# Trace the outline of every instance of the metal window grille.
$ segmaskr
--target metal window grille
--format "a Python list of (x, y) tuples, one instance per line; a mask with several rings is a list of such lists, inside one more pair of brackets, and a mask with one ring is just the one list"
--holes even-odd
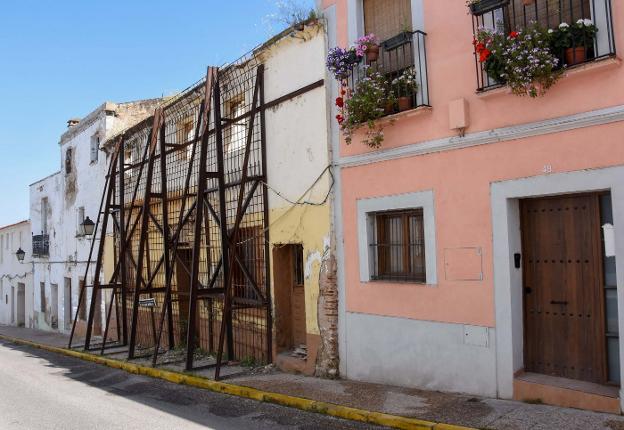
[[(536, 22), (547, 29), (555, 29), (562, 23), (572, 24), (581, 19), (591, 19), (598, 29), (598, 33), (593, 43), (583, 43), (588, 46), (583, 58), (577, 58), (578, 53), (572, 52), (572, 62), (565, 52), (553, 52), (558, 58), (561, 67), (574, 65), (609, 57), (614, 56), (616, 52), (613, 29), (611, 0), (535, 0), (532, 4), (524, 5), (523, 0), (499, 1), (502, 6), (473, 17), (473, 30), (475, 34), (480, 27), (507, 33), (521, 30), (531, 23)], [(480, 61), (475, 51), (478, 92), (505, 85), (487, 76), (484, 65)]]
[(42, 234), (40, 235), (32, 235), (32, 244), (33, 250), (32, 252), (34, 257), (45, 257), (49, 256), (49, 234)]
[(370, 244), (373, 257), (373, 279), (377, 280), (425, 282), (426, 278), (423, 215), (422, 209), (381, 212), (370, 214), (374, 227), (374, 243)]

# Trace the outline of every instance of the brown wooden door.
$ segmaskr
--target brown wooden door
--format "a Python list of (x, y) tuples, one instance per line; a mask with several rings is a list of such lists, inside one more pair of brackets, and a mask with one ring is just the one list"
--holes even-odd
[(606, 382), (606, 355), (604, 319), (604, 301), (602, 283), (601, 249), (599, 201), (597, 195), (570, 195), (556, 197), (525, 200), (521, 202), (523, 257), (524, 300), (525, 370), (552, 375), (600, 383)]

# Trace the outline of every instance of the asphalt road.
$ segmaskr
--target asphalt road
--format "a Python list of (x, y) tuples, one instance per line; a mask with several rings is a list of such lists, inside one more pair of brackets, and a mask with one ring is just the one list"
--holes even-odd
[(147, 429), (151, 430), (194, 429), (237, 430), (250, 429), (380, 429), (375, 427), (274, 405), (262, 403), (143, 377), (65, 356), (0, 341), (0, 429), (66, 429)]

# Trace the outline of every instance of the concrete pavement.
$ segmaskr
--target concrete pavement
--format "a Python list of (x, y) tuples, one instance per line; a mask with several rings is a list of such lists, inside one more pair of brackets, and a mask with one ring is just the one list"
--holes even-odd
[(218, 430), (243, 429), (374, 429), (378, 427), (346, 421), (293, 409), (229, 396), (189, 387), (185, 387), (146, 377), (133, 375), (103, 366), (33, 348), (0, 341), (0, 429), (64, 429), (168, 429), (214, 429)]
[[(304, 398), (370, 411), (441, 423), (448, 423), (489, 430), (551, 430), (555, 429), (578, 430), (624, 430), (624, 417), (579, 410), (472, 396), (342, 380), (329, 380), (281, 373), (275, 370), (253, 369), (244, 374), (230, 377), (226, 382), (243, 388), (249, 387), (267, 392)], [(0, 335), (26, 340), (49, 346), (66, 347), (68, 339), (66, 335), (16, 327), (0, 326)], [(205, 391), (181, 386), (174, 392), (184, 393), (188, 390), (212, 394)], [(209, 378), (212, 371), (195, 371), (197, 375)], [(245, 404), (250, 400), (234, 399), (232, 404)], [(324, 428), (363, 428), (359, 427), (330, 427)], [(3, 391), (0, 391), (0, 404), (3, 399)], [(0, 369), (5, 365), (0, 357)], [(258, 409), (260, 404), (252, 402)], [(135, 378), (123, 372), (128, 378)], [(140, 359), (133, 362), (140, 364)], [(67, 358), (59, 356), (59, 360)], [(95, 380), (94, 385), (100, 384)]]

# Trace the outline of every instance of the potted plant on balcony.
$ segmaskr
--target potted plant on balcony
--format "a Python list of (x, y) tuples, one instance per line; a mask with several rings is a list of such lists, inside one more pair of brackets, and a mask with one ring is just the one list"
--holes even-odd
[(402, 72), (399, 76), (392, 81), (392, 87), (398, 99), (398, 103), (399, 111), (402, 112), (411, 109), (413, 106), (413, 99), (418, 90), (419, 86), (418, 86), (416, 73), (414, 68), (410, 67)]
[(503, 7), (509, 4), (509, 0), (467, 0), (466, 4), (473, 16), (474, 15), (481, 15)]
[(566, 65), (574, 65), (582, 63), (586, 61), (588, 57), (588, 52), (593, 46), (598, 29), (590, 19), (580, 19), (575, 23), (571, 25), (564, 22), (559, 25), (557, 29), (549, 31), (551, 38), (553, 50), (558, 54), (560, 58), (565, 59)]
[(355, 48), (350, 48), (346, 49), (338, 47), (330, 49), (326, 61), (327, 69), (331, 72), (338, 81), (342, 81), (348, 78), (349, 75), (355, 67), (360, 61), (362, 57), (357, 53)]
[(379, 56), (379, 39), (373, 34), (368, 34), (357, 39), (355, 43), (355, 51), (359, 57), (366, 57), (368, 63), (373, 62), (377, 60)]
[(560, 62), (553, 54), (550, 47), (551, 40), (548, 32), (535, 22), (520, 32), (512, 32), (506, 36), (486, 30), (480, 30), (475, 41), (476, 51), (479, 56), (479, 61), (485, 64), (485, 70), (500, 82), (508, 85), (514, 94), (535, 97), (542, 95), (559, 79), (561, 72), (558, 68)]
[[(340, 125), (347, 144), (351, 144), (354, 131), (364, 126), (366, 130), (363, 143), (372, 148), (378, 148), (382, 143), (384, 138), (383, 127), (377, 120), (385, 116), (386, 105), (394, 103), (395, 97), (389, 87), (387, 79), (380, 72), (374, 72), (367, 68), (365, 77), (358, 81), (351, 95), (345, 100), (339, 98), (336, 103), (339, 107), (343, 106), (342, 112), (336, 118)], [(343, 91), (341, 95), (346, 95)]]

